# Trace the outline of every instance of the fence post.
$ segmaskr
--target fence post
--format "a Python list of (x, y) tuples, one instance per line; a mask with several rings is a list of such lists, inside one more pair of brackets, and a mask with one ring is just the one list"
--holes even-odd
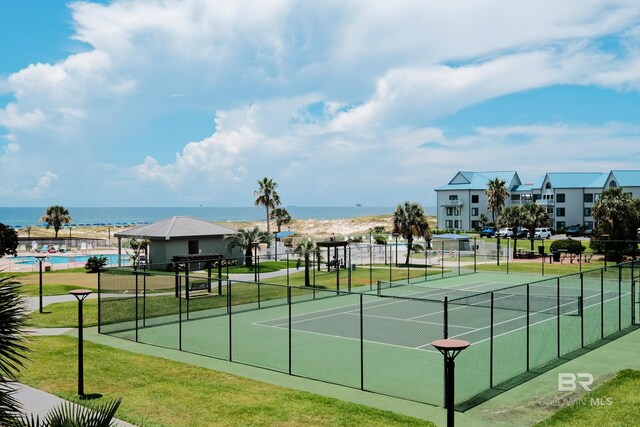
[(292, 325), (291, 327), (292, 321), (292, 311), (291, 292), (291, 288), (287, 286), (287, 292), (288, 314), (288, 371), (289, 375), (292, 375)]
[(146, 262), (143, 267), (143, 327), (146, 327), (146, 279), (147, 275), (146, 270), (147, 266)]
[(622, 276), (622, 268), (620, 265), (618, 268), (619, 275), (618, 273), (618, 314), (619, 332), (622, 328), (621, 325), (622, 320), (621, 315), (622, 305), (621, 300), (622, 294), (621, 290)]
[(600, 302), (601, 308), (600, 312), (601, 316), (601, 339), (605, 338), (604, 337), (604, 272), (606, 268), (605, 266), (605, 269), (601, 269), (600, 272), (600, 284), (601, 290), (600, 294), (601, 300)]
[(179, 307), (179, 334), (179, 350), (182, 351), (182, 298), (181, 295), (178, 299)]
[(135, 326), (135, 341), (138, 342), (139, 336), (138, 326), (139, 312), (139, 307), (138, 309), (139, 302), (138, 298), (139, 288), (139, 278), (137, 268), (135, 270)]
[(441, 277), (444, 278), (444, 257), (445, 259), (444, 250), (444, 241), (442, 241), (441, 244)]
[(478, 238), (474, 237), (474, 246), (473, 250), (474, 258), (474, 273), (478, 272), (477, 271), (477, 252), (478, 250), (477, 239)]
[(229, 350), (229, 361), (233, 361), (232, 356), (232, 287), (231, 282), (229, 279), (227, 282), (227, 300), (228, 322), (228, 328)]
[(364, 325), (363, 302), (363, 295), (361, 292), (360, 297), (360, 355), (360, 362), (361, 390), (364, 390)]
[(560, 358), (561, 350), (561, 321), (560, 310), (561, 306), (560, 301), (560, 277), (556, 278), (557, 284), (557, 293), (556, 297), (557, 301), (556, 313), (557, 317), (557, 358)]
[(98, 297), (98, 332), (101, 333), (101, 325), (102, 321), (101, 316), (101, 299), (102, 301), (101, 294), (101, 271), (99, 268), (97, 277)]
[(526, 364), (527, 372), (531, 371), (530, 370), (530, 286), (528, 283), (526, 286)]
[(580, 273), (580, 296), (583, 306), (580, 314), (581, 316), (581, 347), (584, 348), (584, 280), (583, 273)]
[(510, 247), (510, 243), (511, 239), (507, 238), (507, 242), (506, 261), (506, 273), (509, 274), (509, 263)]
[(490, 367), (490, 388), (493, 388), (493, 378), (494, 356), (494, 292), (491, 292), (490, 297), (491, 295), (490, 308), (490, 361), (489, 359)]

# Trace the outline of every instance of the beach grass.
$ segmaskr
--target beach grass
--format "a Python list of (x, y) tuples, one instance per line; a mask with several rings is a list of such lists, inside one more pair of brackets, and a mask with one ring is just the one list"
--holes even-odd
[[(434, 426), (430, 422), (390, 412), (274, 385), (152, 356), (147, 356), (86, 342), (84, 348), (85, 393), (102, 395), (96, 402), (122, 397), (122, 403), (115, 416), (133, 424), (154, 427), (172, 427), (214, 425), (228, 426), (245, 425), (268, 426), (352, 426), (356, 425), (379, 426)], [(69, 362), (77, 359), (77, 339), (66, 336), (52, 337), (34, 337), (30, 339), (29, 360), (18, 379), (27, 384), (81, 404), (76, 394), (77, 380), (77, 365)]]
[(637, 409), (640, 405), (640, 395), (637, 391), (640, 387), (640, 371), (634, 370), (621, 370), (615, 377), (589, 393), (576, 400), (576, 404), (566, 406), (551, 417), (536, 426), (541, 427), (590, 427), (613, 426), (627, 426), (640, 425), (640, 413)]

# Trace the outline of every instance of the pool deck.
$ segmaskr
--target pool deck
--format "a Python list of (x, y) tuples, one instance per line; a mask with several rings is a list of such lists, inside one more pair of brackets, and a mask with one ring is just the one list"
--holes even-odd
[[(38, 272), (38, 263), (28, 264), (24, 264), (16, 262), (16, 257), (6, 256), (0, 259), (0, 271), (5, 272), (27, 273), (32, 272)], [(94, 248), (85, 250), (69, 251), (65, 253), (59, 253), (45, 254), (50, 257), (63, 257), (86, 256), (109, 255), (118, 255), (117, 249), (101, 248)], [(86, 263), (83, 261), (79, 262), (73, 261), (58, 263), (52, 263), (45, 260), (43, 263), (43, 271), (47, 271), (47, 266), (51, 270), (61, 270), (71, 268), (83, 267)], [(18, 251), (17, 257), (33, 257), (39, 254), (34, 251), (29, 250), (25, 251)], [(123, 257), (128, 254), (122, 253)]]

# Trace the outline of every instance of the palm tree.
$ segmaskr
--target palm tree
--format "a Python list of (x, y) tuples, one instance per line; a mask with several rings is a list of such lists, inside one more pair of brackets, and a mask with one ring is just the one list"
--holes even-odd
[(266, 210), (267, 227), (267, 231), (270, 235), (270, 216), (269, 211), (281, 204), (279, 196), (276, 191), (277, 183), (271, 179), (265, 177), (261, 180), (258, 180), (259, 189), (253, 193), (256, 198), (255, 203), (256, 206), (264, 206)]
[(261, 231), (255, 226), (253, 230), (245, 229), (239, 229), (237, 234), (232, 235), (225, 238), (228, 242), (227, 247), (230, 251), (238, 246), (244, 251), (245, 257), (245, 264), (250, 268), (253, 264), (252, 250), (258, 245), (262, 243), (270, 243), (271, 239), (271, 236), (269, 232)]
[(495, 224), (496, 220), (496, 216), (499, 215), (503, 208), (506, 200), (509, 195), (506, 186), (506, 182), (497, 177), (487, 183), (487, 188), (485, 191), (487, 196), (488, 202), (488, 208), (492, 214), (492, 220)]
[(19, 290), (19, 286), (12, 277), (0, 277), (0, 332), (0, 380), (0, 425), (7, 425), (15, 419), (20, 406), (12, 395), (14, 390), (10, 385), (10, 380), (14, 379), (20, 368), (24, 366), (25, 353), (29, 350), (24, 346), (24, 338), (23, 331), (26, 326), (27, 315), (24, 309), (22, 296)]
[(637, 199), (633, 199), (623, 191), (621, 187), (607, 188), (602, 192), (601, 197), (592, 207), (591, 213), (597, 223), (597, 236), (607, 234), (612, 242), (611, 245), (607, 245), (609, 249), (613, 249), (615, 254), (615, 261), (621, 262), (624, 251), (628, 246), (625, 240), (637, 240), (637, 230), (640, 225), (640, 201)]
[(319, 251), (316, 242), (312, 240), (308, 239), (303, 239), (296, 247), (293, 253), (303, 257), (305, 262), (305, 286), (310, 286), (310, 259), (311, 255), (315, 254), (319, 255)]
[(503, 210), (497, 220), (498, 227), (512, 227), (513, 231), (513, 253), (515, 258), (517, 251), (518, 228), (524, 223), (526, 219), (524, 210), (522, 206), (518, 205), (510, 205)]
[(398, 205), (395, 210), (393, 216), (393, 233), (402, 235), (407, 241), (408, 246), (407, 248), (406, 263), (408, 265), (413, 243), (413, 237), (415, 236), (428, 238), (430, 233), (428, 224), (423, 207), (418, 203), (412, 203), (407, 201), (402, 204)]
[(488, 216), (485, 214), (487, 213), (484, 213), (480, 215), (479, 220), (480, 223), (483, 228), (489, 221)]
[(546, 226), (550, 223), (550, 218), (546, 208), (544, 206), (533, 203), (529, 203), (522, 206), (523, 216), (523, 222), (526, 228), (528, 229), (532, 252), (534, 249), (534, 245), (535, 229), (538, 227)]
[(59, 230), (61, 229), (63, 224), (71, 223), (72, 219), (69, 215), (69, 211), (62, 206), (56, 205), (48, 207), (45, 214), (40, 220), (47, 223), (47, 229), (53, 226), (55, 231), (55, 236), (57, 239)]
[(282, 225), (287, 224), (292, 220), (291, 216), (285, 208), (276, 208), (270, 213), (270, 218), (276, 221), (277, 229), (278, 234), (281, 230)]
[(109, 400), (102, 403), (93, 404), (86, 402), (82, 406), (68, 401), (54, 408), (46, 414), (43, 420), (38, 417), (25, 417), (15, 420), (12, 424), (8, 424), (9, 427), (35, 427), (58, 426), (109, 427), (113, 425), (112, 421), (121, 402), (121, 399)]

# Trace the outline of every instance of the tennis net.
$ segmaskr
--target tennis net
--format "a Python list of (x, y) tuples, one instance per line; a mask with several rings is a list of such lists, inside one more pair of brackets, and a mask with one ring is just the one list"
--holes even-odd
[(419, 284), (404, 282), (390, 282), (378, 281), (377, 288), (378, 295), (383, 294), (385, 289), (411, 286), (416, 291), (411, 293), (412, 298), (436, 299), (443, 301), (446, 296), (449, 304), (491, 308), (492, 304), (494, 309), (511, 310), (525, 312), (555, 315), (571, 315), (578, 316), (582, 315), (583, 304), (582, 297), (578, 295), (556, 295), (556, 289), (549, 287), (530, 285), (524, 285), (512, 286), (494, 290), (481, 292), (461, 289), (451, 289), (430, 287)]

